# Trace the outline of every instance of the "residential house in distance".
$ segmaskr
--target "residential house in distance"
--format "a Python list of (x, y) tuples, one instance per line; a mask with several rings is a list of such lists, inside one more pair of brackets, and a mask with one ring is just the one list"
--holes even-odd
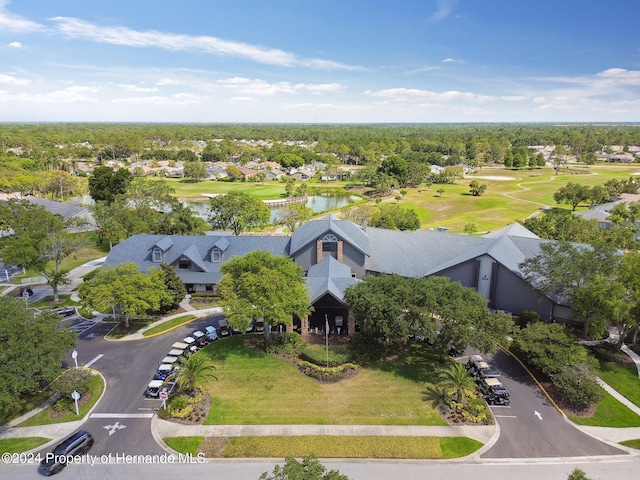
[(95, 230), (96, 226), (95, 221), (90, 210), (85, 206), (77, 202), (60, 202), (29, 195), (22, 198), (30, 203), (39, 205), (49, 212), (55, 215), (60, 215), (64, 221), (72, 219), (77, 219), (84, 225), (79, 228), (74, 230), (75, 232), (90, 231)]
[(106, 266), (112, 266), (127, 261), (135, 262), (143, 273), (163, 262), (172, 266), (190, 292), (215, 291), (221, 277), (220, 266), (229, 259), (259, 249), (287, 256), (305, 271), (310, 304), (315, 308), (309, 318), (294, 320), (301, 332), (323, 330), (327, 318), (331, 331), (352, 334), (357, 320), (350, 313), (344, 298), (345, 288), (360, 281), (367, 275), (397, 274), (405, 277), (444, 276), (476, 290), (485, 296), (489, 308), (520, 314), (525, 309), (535, 310), (543, 320), (571, 320), (571, 308), (559, 299), (548, 296), (541, 299), (534, 286), (524, 280), (519, 264), (524, 260), (538, 255), (544, 241), (519, 224), (514, 224), (481, 237), (477, 237), (422, 230), (407, 232), (373, 228), (362, 228), (352, 222), (330, 215), (299, 226), (291, 236), (242, 236), (220, 235), (195, 236), (135, 235), (115, 246), (106, 258)]

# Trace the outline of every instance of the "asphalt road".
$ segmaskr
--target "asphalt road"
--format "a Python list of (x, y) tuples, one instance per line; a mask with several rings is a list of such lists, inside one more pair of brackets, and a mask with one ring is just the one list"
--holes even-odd
[(481, 458), (535, 458), (616, 455), (627, 455), (625, 451), (599, 441), (583, 433), (568, 422), (564, 418), (515, 359), (500, 350), (494, 355), (483, 356), (501, 371), (500, 379), (510, 393), (510, 406), (492, 406), (492, 410), (500, 427), (500, 437), (492, 448), (483, 454)]
[[(91, 432), (96, 440), (90, 453), (98, 455), (122, 453), (140, 455), (165, 453), (151, 435), (151, 419), (154, 413), (161, 405), (161, 400), (144, 398), (144, 393), (160, 362), (171, 348), (172, 344), (181, 340), (196, 330), (202, 330), (209, 325), (218, 326), (218, 322), (223, 316), (218, 315), (199, 319), (166, 334), (145, 339), (123, 342), (107, 341), (103, 337), (111, 328), (113, 324), (95, 323), (80, 334), (76, 347), (78, 364), (91, 366), (101, 372), (107, 383), (106, 393), (81, 428)], [(86, 324), (86, 320), (76, 317), (63, 320), (76, 325)], [(70, 366), (74, 366), (74, 361), (70, 352), (65, 362)]]
[[(529, 480), (565, 480), (574, 468), (581, 468), (589, 478), (600, 480), (637, 480), (640, 476), (640, 462), (630, 459), (612, 463), (569, 461), (565, 464), (536, 462), (526, 463), (491, 464), (471, 462), (361, 460), (343, 460), (321, 459), (321, 463), (328, 469), (336, 469), (353, 480), (386, 480), (390, 479), (407, 480), (499, 480), (506, 479)], [(271, 472), (275, 464), (283, 464), (284, 460), (217, 460), (201, 464), (190, 464), (140, 463), (98, 464), (91, 466), (87, 464), (70, 465), (54, 478), (58, 479), (87, 479), (91, 480), (173, 478), (193, 480), (227, 479), (240, 480), (258, 480), (262, 472)], [(15, 480), (28, 480), (39, 477), (36, 464), (0, 465), (0, 477)]]

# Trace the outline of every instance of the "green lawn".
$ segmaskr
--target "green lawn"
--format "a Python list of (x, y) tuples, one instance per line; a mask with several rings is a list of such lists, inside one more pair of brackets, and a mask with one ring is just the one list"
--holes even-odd
[(79, 415), (76, 415), (75, 409), (61, 416), (54, 415), (53, 407), (49, 407), (34, 416), (29, 418), (20, 424), (19, 427), (34, 426), (75, 421), (83, 418), (95, 404), (100, 397), (105, 387), (103, 379), (101, 375), (95, 375), (89, 385), (90, 398), (86, 404), (79, 406)]
[(258, 183), (252, 182), (235, 182), (213, 181), (205, 181), (194, 183), (187, 182), (180, 179), (164, 179), (171, 187), (175, 189), (175, 196), (179, 198), (186, 199), (205, 198), (203, 194), (212, 194), (227, 193), (231, 191), (249, 193), (261, 199), (274, 199), (286, 197), (285, 184), (281, 182), (271, 182), (267, 181)]
[(609, 364), (601, 362), (599, 376), (607, 383), (633, 403), (640, 407), (640, 379), (638, 375), (638, 371), (635, 365), (621, 365)]
[(383, 458), (406, 459), (440, 459), (457, 458), (469, 455), (477, 450), (483, 445), (479, 442), (465, 437), (350, 436), (247, 436), (249, 437), (216, 438), (217, 447), (220, 448), (219, 442), (223, 441), (222, 451), (209, 451), (203, 437), (176, 437), (163, 439), (170, 447), (182, 453), (190, 453), (195, 456), (201, 450), (207, 457), (218, 456), (229, 458), (282, 458), (289, 457), (300, 458), (312, 454), (321, 458)]
[(5, 453), (22, 453), (36, 448), (49, 442), (52, 439), (41, 437), (25, 437), (21, 438), (16, 438), (0, 439), (0, 452)]
[(259, 351), (244, 346), (243, 337), (239, 336), (217, 342), (203, 350), (202, 354), (209, 356), (217, 367), (216, 374), (218, 381), (211, 381), (207, 387), (211, 395), (212, 407), (205, 424), (358, 424), (381, 425), (446, 425), (439, 415), (434, 401), (427, 392), (426, 379), (433, 377), (436, 359), (427, 348), (418, 347), (397, 359), (361, 369), (355, 377), (334, 384), (321, 384), (310, 378), (301, 374), (294, 365)]
[[(462, 233), (466, 223), (475, 223), (478, 233), (501, 228), (516, 221), (522, 221), (545, 206), (557, 206), (552, 196), (558, 189), (570, 182), (575, 182), (590, 186), (601, 184), (612, 178), (626, 180), (633, 174), (639, 172), (640, 168), (633, 165), (613, 165), (603, 164), (589, 168), (586, 174), (555, 176), (552, 168), (516, 171), (499, 168), (485, 168), (451, 185), (433, 184), (429, 189), (424, 185), (414, 188), (407, 188), (407, 194), (400, 204), (415, 209), (421, 221), (421, 228), (425, 229), (443, 226), (450, 228), (453, 233)], [(472, 197), (469, 192), (469, 184), (474, 178), (488, 187), (482, 197)], [(578, 210), (587, 210), (588, 204), (578, 206)], [(486, 178), (493, 176), (508, 178), (501, 180)], [(384, 201), (395, 202), (392, 195)], [(438, 189), (444, 189), (442, 195), (438, 194)], [(570, 209), (569, 205), (560, 205), (564, 208)]]
[(604, 398), (598, 403), (595, 414), (591, 417), (570, 416), (571, 421), (579, 425), (596, 426), (621, 428), (628, 427), (640, 427), (640, 417), (609, 394), (605, 393)]
[(146, 337), (158, 334), (164, 332), (173, 328), (190, 322), (198, 317), (192, 315), (185, 315), (170, 320), (162, 323), (154, 327), (143, 332), (143, 336)]
[(383, 458), (406, 459), (437, 459), (454, 458), (471, 454), (483, 445), (479, 442), (465, 437), (430, 437), (346, 436), (335, 437), (329, 436), (308, 436), (290, 437), (241, 437), (232, 439), (222, 454), (226, 457), (260, 458), (265, 457), (294, 457), (299, 458), (313, 454), (321, 458)]

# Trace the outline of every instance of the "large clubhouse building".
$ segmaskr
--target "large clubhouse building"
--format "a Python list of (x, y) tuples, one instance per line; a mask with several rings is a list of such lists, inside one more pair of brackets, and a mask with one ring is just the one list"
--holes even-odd
[(543, 320), (566, 320), (571, 318), (571, 308), (548, 296), (541, 296), (523, 277), (518, 265), (524, 260), (538, 255), (543, 240), (517, 223), (480, 237), (422, 230), (407, 232), (368, 227), (362, 228), (350, 221), (330, 215), (301, 225), (291, 236), (219, 235), (190, 236), (176, 235), (135, 235), (115, 246), (106, 258), (106, 264), (110, 266), (129, 261), (137, 264), (143, 273), (163, 263), (171, 265), (190, 292), (214, 292), (221, 277), (220, 266), (229, 259), (256, 250), (266, 250), (275, 255), (285, 255), (304, 269), (310, 303), (315, 309), (301, 327), (310, 330), (323, 330), (327, 318), (332, 332), (353, 333), (356, 321), (350, 315), (343, 296), (346, 288), (362, 280), (367, 275), (397, 274), (404, 277), (443, 276), (475, 289), (484, 295), (490, 309), (503, 310), (518, 315), (525, 309), (535, 310)]

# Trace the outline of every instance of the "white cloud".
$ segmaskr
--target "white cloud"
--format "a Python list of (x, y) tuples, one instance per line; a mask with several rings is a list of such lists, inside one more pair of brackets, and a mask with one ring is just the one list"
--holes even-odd
[(116, 98), (111, 100), (112, 104), (133, 105), (139, 104), (144, 105), (185, 105), (200, 104), (204, 102), (207, 98), (185, 93), (179, 93), (169, 96), (149, 96), (127, 97)]
[(26, 85), (30, 83), (31, 82), (27, 79), (21, 78), (17, 78), (13, 76), (10, 75), (0, 74), (0, 84), (21, 85)]
[(170, 99), (166, 97), (160, 96), (146, 96), (144, 97), (136, 97), (118, 98), (111, 100), (112, 103), (117, 104), (139, 104), (162, 105), (166, 105), (172, 103)]
[(95, 25), (80, 19), (68, 17), (55, 17), (51, 19), (57, 24), (56, 31), (70, 38), (78, 38), (103, 43), (135, 47), (154, 47), (172, 51), (197, 51), (220, 55), (226, 55), (245, 58), (261, 63), (285, 66), (292, 66), (295, 62), (295, 55), (281, 50), (261, 47), (238, 42), (227, 41), (211, 36), (195, 36), (167, 33), (156, 31), (138, 31), (120, 26), (111, 27)]
[(459, 0), (438, 0), (438, 8), (435, 13), (431, 16), (431, 20), (440, 21), (445, 19), (451, 15), (455, 9)]
[(82, 39), (102, 43), (134, 47), (153, 47), (173, 51), (195, 51), (224, 56), (228, 56), (246, 59), (260, 63), (288, 67), (299, 65), (315, 69), (328, 70), (356, 70), (360, 68), (329, 60), (318, 59), (300, 60), (295, 54), (278, 49), (225, 40), (211, 36), (195, 36), (154, 31), (138, 31), (122, 26), (106, 26), (96, 25), (77, 18), (67, 17), (55, 17), (50, 20), (56, 23), (55, 31), (69, 38)]
[(319, 84), (292, 84), (288, 82), (284, 82), (270, 83), (260, 79), (252, 79), (241, 77), (235, 77), (227, 79), (219, 80), (216, 84), (247, 96), (295, 95), (301, 92), (306, 92), (314, 94), (319, 94), (343, 90), (345, 87), (337, 83)]
[(444, 59), (440, 62), (445, 63), (454, 63), (463, 64), (465, 63), (464, 60), (460, 59), (456, 59), (451, 57), (449, 57)]
[(405, 75), (411, 75), (428, 72), (441, 69), (444, 67), (434, 66), (426, 66), (424, 67), (418, 68), (404, 72)]
[(26, 48), (26, 46), (21, 43), (16, 41), (17, 42), (12, 42), (8, 44), (9, 47), (19, 49)]
[(365, 91), (365, 95), (375, 97), (389, 98), (398, 102), (418, 102), (422, 101), (437, 102), (449, 102), (461, 100), (480, 103), (491, 102), (499, 99), (499, 97), (477, 94), (469, 92), (449, 91), (439, 92), (417, 89), (397, 88), (375, 91), (369, 90)]
[(231, 97), (229, 101), (232, 103), (245, 104), (254, 104), (259, 102), (255, 99), (250, 97)]
[(6, 10), (6, 6), (10, 3), (5, 0), (0, 0), (0, 31), (7, 32), (29, 32), (45, 30), (44, 26), (40, 24), (11, 13)]
[(322, 70), (327, 70), (331, 71), (340, 70), (350, 71), (365, 70), (364, 67), (357, 66), (353, 66), (338, 62), (328, 60), (316, 59), (311, 59), (299, 62), (304, 66), (315, 69)]
[(348, 107), (344, 105), (340, 105), (325, 103), (299, 103), (297, 104), (292, 104), (283, 106), (281, 110), (305, 110), (307, 111), (322, 110), (343, 111), (348, 110)]
[(26, 104), (24, 103), (39, 104), (44, 104), (59, 103), (66, 104), (89, 103), (95, 103), (99, 100), (94, 96), (89, 96), (89, 94), (98, 92), (98, 88), (75, 86), (74, 86), (46, 93), (25, 93), (11, 94), (4, 92), (0, 93), (0, 102), (5, 103)]
[(125, 84), (120, 84), (119, 87), (126, 91), (139, 92), (154, 92), (158, 90), (158, 88), (156, 87), (143, 87), (135, 85)]

